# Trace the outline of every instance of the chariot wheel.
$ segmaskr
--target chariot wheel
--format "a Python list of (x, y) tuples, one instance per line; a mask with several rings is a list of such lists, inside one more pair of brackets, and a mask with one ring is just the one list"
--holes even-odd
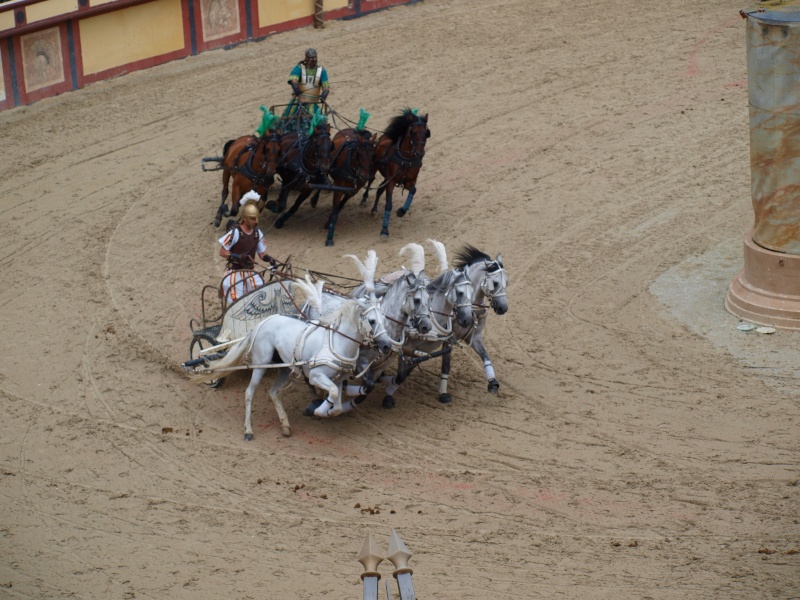
[[(190, 359), (200, 358), (200, 351), (213, 346), (217, 344), (217, 341), (211, 336), (205, 333), (195, 334), (191, 342), (189, 353)], [(214, 389), (221, 387), (225, 380), (225, 377), (205, 382), (205, 385)]]

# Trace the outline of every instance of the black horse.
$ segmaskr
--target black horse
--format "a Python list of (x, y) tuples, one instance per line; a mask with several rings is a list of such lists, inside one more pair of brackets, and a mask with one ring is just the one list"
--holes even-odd
[[(333, 138), (333, 155), (331, 159), (330, 176), (334, 184), (333, 188), (332, 211), (324, 227), (328, 230), (326, 245), (330, 246), (334, 245), (334, 233), (339, 213), (349, 199), (358, 193), (370, 179), (374, 160), (376, 136), (368, 131), (354, 128), (350, 128), (339, 131)], [(318, 189), (310, 202), (312, 206), (316, 206), (320, 193)]]
[[(284, 133), (281, 137), (281, 158), (277, 169), (282, 181), (281, 189), (277, 204), (273, 201), (269, 201), (266, 206), (269, 210), (281, 214), (274, 224), (275, 228), (281, 228), (302, 203), (314, 190), (311, 185), (329, 185), (328, 173), (330, 169), (332, 143), (329, 124), (324, 121), (315, 124), (310, 134), (306, 136), (301, 132)], [(290, 190), (298, 190), (299, 194), (293, 205), (285, 211)]]

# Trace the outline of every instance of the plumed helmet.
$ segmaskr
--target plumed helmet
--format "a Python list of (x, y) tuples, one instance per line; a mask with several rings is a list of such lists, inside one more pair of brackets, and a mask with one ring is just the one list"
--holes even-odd
[(305, 57), (308, 58), (312, 58), (316, 59), (317, 57), (317, 51), (313, 48), (308, 48), (305, 53)]
[(259, 211), (257, 205), (254, 201), (248, 201), (244, 206), (242, 210), (241, 216), (242, 220), (246, 218), (255, 218), (257, 221), (259, 216)]

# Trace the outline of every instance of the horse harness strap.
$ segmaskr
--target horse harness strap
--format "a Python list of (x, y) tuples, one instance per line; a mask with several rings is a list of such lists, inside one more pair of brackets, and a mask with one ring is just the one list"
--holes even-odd
[[(346, 357), (336, 352), (333, 348), (333, 334), (338, 332), (335, 327), (328, 327), (321, 325), (319, 321), (313, 319), (298, 338), (293, 355), (293, 363), (302, 364), (310, 369), (321, 366), (327, 366), (339, 371), (355, 372), (358, 351), (354, 357)], [(302, 355), (307, 338), (320, 327), (322, 327), (328, 331), (324, 334), (322, 347), (309, 361), (302, 361)], [(294, 372), (298, 370), (293, 367)]]
[(335, 168), (331, 170), (332, 174), (351, 183), (355, 186), (359, 183), (358, 175), (353, 171), (351, 159), (354, 151), (358, 146), (359, 142), (356, 140), (349, 140), (337, 149), (335, 153), (331, 158), (332, 165), (336, 161), (342, 152), (346, 152), (345, 166), (341, 168)]
[[(261, 141), (249, 144), (242, 149), (236, 159), (234, 165), (230, 170), (236, 174), (241, 174), (249, 180), (256, 186), (265, 184), (268, 179), (264, 174), (256, 170), (253, 166), (253, 162), (259, 145)], [(247, 161), (241, 166), (237, 166), (239, 160), (245, 152), (249, 153)]]

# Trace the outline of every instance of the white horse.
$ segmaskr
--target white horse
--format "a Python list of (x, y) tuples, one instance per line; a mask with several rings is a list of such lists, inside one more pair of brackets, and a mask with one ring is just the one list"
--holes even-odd
[[(424, 273), (425, 255), (423, 247), (415, 243), (410, 243), (400, 249), (399, 255), (408, 259), (409, 267), (382, 277), (375, 283), (375, 293), (381, 300), (381, 309), (387, 320), (386, 326), (395, 352), (400, 352), (409, 334), (427, 334), (432, 330), (433, 326), (429, 302), (428, 280)], [(359, 355), (356, 371), (360, 375), (343, 389), (347, 396), (358, 396), (354, 402), (343, 402), (344, 413), (351, 410), (355, 404), (359, 404), (374, 387), (376, 378), (381, 374), (381, 368), (391, 355), (384, 354), (373, 348), (362, 346)], [(321, 400), (315, 400), (304, 411), (308, 417), (317, 409)], [(366, 285), (361, 285), (352, 292), (353, 297), (358, 297), (364, 293)], [(326, 301), (330, 304), (335, 304), (335, 297)], [(362, 276), (367, 265), (361, 265)], [(360, 383), (352, 382), (360, 379)]]
[[(251, 412), (252, 400), (258, 385), (269, 367), (278, 369), (278, 377), (269, 392), (279, 417), (284, 435), (290, 435), (290, 425), (279, 395), (290, 383), (292, 373), (303, 373), (310, 385), (327, 393), (327, 397), (315, 412), (316, 416), (336, 416), (342, 412), (341, 383), (343, 376), (355, 368), (359, 348), (364, 340), (371, 338), (378, 349), (388, 353), (391, 349), (391, 340), (386, 332), (385, 320), (376, 297), (372, 294), (367, 297), (344, 301), (339, 308), (323, 316), (317, 321), (307, 321), (279, 314), (271, 316), (260, 323), (247, 337), (230, 348), (226, 356), (212, 363), (212, 371), (198, 375), (195, 379), (198, 383), (210, 379), (220, 377), (218, 373), (243, 368), (252, 369), (252, 378), (246, 390), (245, 441), (252, 441)], [(322, 306), (321, 286), (309, 282), (295, 281), (295, 285), (304, 290), (310, 302), (320, 313)]]
[[(485, 329), (488, 310), (484, 302), (488, 298), (489, 304), (496, 314), (503, 315), (508, 311), (507, 296), (508, 277), (505, 271), (500, 253), (493, 261), (490, 256), (470, 245), (466, 245), (454, 255), (453, 267), (460, 270), (469, 267), (469, 275), (474, 290), (473, 301), (473, 311), (476, 318), (472, 327), (463, 327), (457, 323), (453, 324), (454, 339), (458, 341), (466, 341), (482, 359), (489, 393), (497, 393), (500, 385), (496, 378), (491, 359), (483, 343), (483, 333)], [(448, 403), (451, 399), (447, 391), (447, 382), (450, 370), (450, 354), (445, 354), (442, 358), (442, 367), (440, 385), (440, 402)]]
[[(417, 332), (406, 340), (400, 353), (396, 376), (382, 375), (379, 380), (387, 385), (382, 405), (385, 409), (395, 406), (393, 395), (401, 384), (421, 361), (431, 357), (432, 353), (447, 355), (449, 351), (449, 346), (453, 339), (455, 325), (468, 330), (473, 327), (474, 319), (472, 304), (474, 293), (470, 272), (472, 267), (466, 266), (460, 269), (443, 270), (447, 267), (446, 251), (443, 244), (434, 240), (430, 240), (438, 256), (442, 272), (432, 281), (428, 283), (427, 288), (430, 295), (430, 306), (433, 328), (428, 334)], [(440, 402), (450, 402), (440, 394)]]

